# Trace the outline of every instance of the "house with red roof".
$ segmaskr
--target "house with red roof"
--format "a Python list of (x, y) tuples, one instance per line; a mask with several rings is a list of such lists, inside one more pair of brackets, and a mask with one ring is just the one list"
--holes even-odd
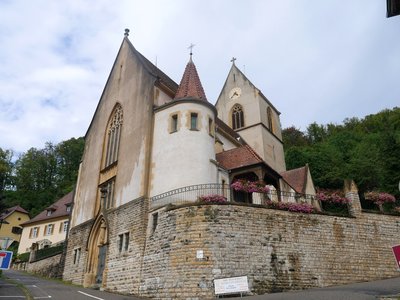
[(34, 249), (42, 249), (47, 247), (54, 246), (65, 241), (66, 235), (68, 229), (69, 219), (72, 207), (73, 196), (73, 192), (71, 192), (66, 195), (55, 202), (33, 218), (21, 224), (22, 228), (22, 234), (18, 250), (18, 254), (29, 252), (34, 244), (38, 246)]

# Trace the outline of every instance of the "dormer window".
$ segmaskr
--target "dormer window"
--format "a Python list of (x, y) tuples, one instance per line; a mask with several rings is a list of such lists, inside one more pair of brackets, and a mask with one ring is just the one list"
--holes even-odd
[(71, 205), (66, 205), (66, 212), (71, 212)]
[(52, 210), (47, 210), (47, 212), (46, 216), (51, 216), (52, 214)]

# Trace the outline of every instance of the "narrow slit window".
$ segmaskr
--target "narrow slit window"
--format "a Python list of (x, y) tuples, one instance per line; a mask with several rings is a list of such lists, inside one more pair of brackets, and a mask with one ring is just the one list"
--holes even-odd
[(196, 113), (191, 113), (191, 125), (190, 129), (193, 130), (197, 130), (198, 128), (197, 129), (198, 118), (198, 114)]
[(157, 227), (158, 223), (158, 213), (154, 213), (152, 216), (152, 233), (154, 233)]
[(273, 121), (272, 112), (272, 111), (270, 107), (267, 108), (267, 113), (268, 127), (271, 132), (274, 133)]
[(171, 120), (171, 133), (174, 132), (176, 132), (178, 128), (178, 115), (174, 114), (176, 115), (172, 115)]

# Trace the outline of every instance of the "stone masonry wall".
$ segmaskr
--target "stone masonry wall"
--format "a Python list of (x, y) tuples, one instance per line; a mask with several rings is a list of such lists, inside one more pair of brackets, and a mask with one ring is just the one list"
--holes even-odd
[[(167, 299), (207, 298), (214, 297), (213, 280), (220, 278), (248, 275), (251, 293), (257, 294), (287, 290), (326, 286), (386, 278), (398, 276), (395, 262), (390, 247), (400, 242), (400, 217), (384, 215), (361, 213), (355, 218), (338, 217), (323, 215), (294, 213), (257, 207), (233, 205), (205, 205), (187, 207), (168, 211), (159, 211), (159, 221), (156, 229), (147, 239), (139, 295)], [(204, 250), (204, 259), (196, 259), (196, 250)]]
[(60, 266), (61, 253), (53, 256), (40, 260), (33, 262), (27, 262), (15, 264), (13, 266), (14, 269), (27, 271), (28, 272), (38, 274), (45, 277), (52, 278), (60, 278), (62, 274), (61, 265)]
[[(142, 260), (146, 238), (147, 220), (147, 214), (148, 200), (140, 198), (122, 206), (108, 214), (110, 238), (107, 257), (106, 270), (105, 289), (111, 291), (127, 294), (138, 294), (138, 290), (140, 282)], [(129, 242), (128, 249), (124, 251), (124, 244), (119, 252), (119, 234), (129, 233)]]
[[(67, 281), (71, 281), (72, 283), (82, 285), (84, 278), (84, 273), (86, 266), (86, 262), (88, 253), (87, 248), (87, 243), (89, 236), (90, 230), (93, 224), (93, 220), (82, 224), (71, 229), (68, 235), (68, 241), (66, 253), (65, 258), (65, 264), (64, 268), (63, 279)], [(79, 259), (74, 264), (74, 252), (76, 249), (80, 249), (80, 255)]]

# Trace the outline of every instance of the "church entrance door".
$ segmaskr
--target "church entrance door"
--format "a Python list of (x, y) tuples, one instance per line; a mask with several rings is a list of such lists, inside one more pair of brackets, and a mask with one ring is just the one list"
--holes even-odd
[(106, 257), (107, 249), (107, 245), (101, 245), (103, 246), (99, 246), (98, 263), (96, 276), (95, 283), (97, 284), (101, 284), (103, 279), (103, 273), (105, 266)]

